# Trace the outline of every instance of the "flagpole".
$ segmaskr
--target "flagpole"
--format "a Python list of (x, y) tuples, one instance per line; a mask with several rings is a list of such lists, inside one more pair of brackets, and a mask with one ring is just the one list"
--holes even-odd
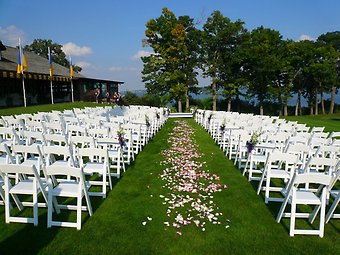
[(73, 81), (73, 73), (72, 60), (70, 55), (70, 75), (71, 91), (71, 99), (73, 103), (74, 101), (74, 96)]
[(48, 47), (48, 56), (49, 60), (50, 76), (50, 86), (51, 100), (51, 104), (54, 104), (53, 88), (53, 84), (52, 80), (53, 78), (52, 74), (53, 76), (52, 71), (53, 73), (52, 68), (52, 58), (50, 50), (50, 47)]
[(24, 75), (23, 70), (21, 74), (22, 78), (22, 83), (23, 89), (24, 103), (24, 107), (26, 107), (27, 106), (26, 101), (26, 97), (25, 86), (24, 79)]
[(73, 87), (73, 83), (72, 76), (70, 82), (71, 80), (71, 92), (72, 102), (74, 102), (74, 94)]
[(53, 89), (52, 77), (50, 77), (50, 87), (51, 99), (51, 103), (54, 104)]
[(20, 37), (19, 40), (19, 49), (20, 63), (17, 64), (21, 64), (20, 65), (22, 80), (23, 93), (24, 103), (24, 107), (27, 107), (26, 96), (25, 86), (24, 77), (24, 72), (23, 68), (24, 70), (23, 63), (23, 57), (21, 44)]

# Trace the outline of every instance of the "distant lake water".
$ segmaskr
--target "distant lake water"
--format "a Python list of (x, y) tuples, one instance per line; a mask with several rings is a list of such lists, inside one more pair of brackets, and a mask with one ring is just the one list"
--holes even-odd
[[(190, 96), (194, 99), (202, 100), (203, 99), (211, 97), (211, 95), (207, 93), (201, 93), (199, 94), (191, 94)], [(136, 90), (132, 91), (128, 91), (135, 94), (138, 96), (142, 96), (146, 94), (146, 90)], [(293, 106), (295, 105), (296, 101), (297, 95), (293, 95), (293, 97), (289, 100), (288, 105)], [(301, 97), (303, 107), (307, 107), (308, 106), (307, 101), (304, 97)], [(336, 104), (340, 104), (340, 93), (337, 93), (336, 96), (335, 100)], [(330, 101), (330, 94), (324, 94), (324, 98), (325, 100), (329, 99)], [(124, 95), (125, 95), (127, 91), (122, 91), (121, 94)], [(219, 101), (220, 100), (224, 98), (222, 96), (218, 96)]]

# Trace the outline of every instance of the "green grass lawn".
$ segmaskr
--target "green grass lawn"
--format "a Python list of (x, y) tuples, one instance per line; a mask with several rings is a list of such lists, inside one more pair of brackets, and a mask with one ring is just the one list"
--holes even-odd
[(77, 102), (71, 103), (61, 103), (41, 105), (36, 105), (32, 106), (24, 107), (6, 108), (0, 109), (0, 116), (9, 115), (13, 115), (25, 113), (47, 112), (49, 112), (53, 110), (59, 111), (57, 110), (62, 111), (66, 109), (80, 108), (89, 107), (104, 106), (110, 104), (102, 103), (104, 104), (99, 104), (92, 102)]
[(331, 115), (327, 114), (314, 116), (316, 115), (296, 116), (291, 116), (285, 117), (285, 119), (293, 121), (297, 121), (300, 123), (305, 123), (310, 127), (314, 127), (312, 126), (319, 127), (325, 127), (325, 132), (340, 131), (340, 113), (331, 114)]
[[(4, 207), (0, 206), (0, 254), (337, 254), (340, 247), (340, 221), (333, 220), (325, 226), (325, 238), (320, 238), (316, 236), (289, 236), (289, 220), (285, 219), (280, 223), (276, 223), (275, 218), (281, 204), (272, 202), (268, 206), (264, 202), (263, 196), (256, 195), (257, 183), (250, 183), (224, 154), (205, 131), (191, 119), (186, 120), (195, 130), (194, 137), (204, 155), (200, 160), (205, 161), (207, 169), (221, 177), (221, 182), (228, 186), (221, 192), (214, 194), (214, 201), (223, 215), (222, 222), (230, 219), (230, 227), (226, 229), (224, 224), (219, 225), (207, 224), (205, 232), (191, 225), (183, 228), (183, 236), (176, 235), (176, 228), (164, 226), (164, 222), (169, 220), (166, 214), (166, 206), (158, 195), (164, 195), (167, 190), (162, 187), (165, 183), (159, 178), (165, 166), (159, 164), (163, 159), (160, 152), (168, 147), (168, 137), (175, 124), (174, 119), (169, 119), (167, 123), (137, 157), (135, 161), (129, 166), (121, 179), (115, 182), (114, 188), (109, 193), (107, 199), (91, 198), (95, 214), (90, 218), (83, 212), (83, 223), (81, 232), (74, 229), (54, 227), (50, 229), (46, 228), (47, 209), (39, 208), (39, 225), (35, 227), (27, 224), (10, 223), (4, 224)], [(62, 216), (75, 219), (73, 213)], [(151, 216), (152, 220), (148, 222), (147, 218)], [(142, 225), (143, 221), (147, 221), (147, 225)]]

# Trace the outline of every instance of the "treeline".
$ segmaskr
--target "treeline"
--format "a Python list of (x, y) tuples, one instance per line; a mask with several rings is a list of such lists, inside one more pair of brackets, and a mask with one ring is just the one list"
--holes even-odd
[[(203, 24), (197, 23), (189, 16), (177, 16), (165, 7), (158, 18), (149, 20), (146, 25), (144, 45), (151, 48), (153, 52), (148, 56), (142, 57), (143, 65), (142, 78), (149, 94), (156, 95), (160, 101), (175, 101), (179, 112), (191, 105), (189, 95), (198, 91), (198, 73), (211, 80), (209, 88), (211, 95), (210, 109), (217, 110), (218, 104), (217, 91), (222, 91), (224, 105), (222, 110), (235, 110), (233, 103), (241, 102), (240, 98), (247, 100), (255, 99), (258, 114), (269, 114), (268, 110), (286, 115), (291, 114), (300, 115), (304, 113), (301, 104), (301, 98), (304, 97), (308, 103), (308, 114), (333, 113), (335, 109), (335, 96), (340, 85), (340, 31), (328, 32), (319, 36), (315, 41), (308, 40), (296, 41), (288, 39), (284, 40), (278, 31), (261, 26), (250, 31), (246, 29), (243, 21), (239, 20), (233, 22), (218, 11), (214, 11)], [(293, 111), (289, 109), (288, 102), (294, 94), (298, 96)], [(330, 102), (325, 103), (324, 94), (331, 94)], [(185, 108), (181, 105), (185, 101)]]

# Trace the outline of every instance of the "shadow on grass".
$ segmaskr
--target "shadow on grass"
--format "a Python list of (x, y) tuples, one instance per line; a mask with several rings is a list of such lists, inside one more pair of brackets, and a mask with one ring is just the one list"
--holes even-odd
[[(1, 227), (2, 231), (7, 228), (11, 228), (14, 233), (0, 242), (0, 255), (15, 254), (36, 254), (54, 240), (61, 228), (57, 227), (47, 228), (47, 208), (38, 208), (43, 213), (39, 213), (39, 223), (36, 227), (31, 224), (12, 223), (8, 224), (0, 223), (5, 225)], [(73, 210), (61, 210), (60, 214), (53, 213), (53, 220), (62, 221), (67, 221), (76, 222), (76, 212)], [(96, 212), (105, 201), (102, 197), (91, 196), (90, 199), (94, 215)], [(86, 224), (90, 217), (87, 211), (82, 211), (82, 227)], [(77, 199), (72, 198), (57, 201), (60, 203), (75, 204)], [(19, 211), (13, 214), (17, 216), (22, 216), (28, 213), (32, 208), (26, 208), (21, 212)], [(114, 188), (121, 179), (112, 178), (112, 187)], [(77, 231), (74, 227), (69, 231)], [(85, 202), (85, 198), (83, 198), (83, 205)], [(17, 227), (18, 231), (14, 231)], [(108, 191), (107, 196), (110, 192), (112, 191)]]
[[(46, 229), (47, 221), (47, 213), (43, 213), (45, 214), (39, 215), (39, 225), (35, 227), (31, 224), (27, 224), (22, 228), (14, 234), (8, 237), (0, 243), (0, 254), (4, 255), (11, 254), (37, 254), (42, 248), (46, 246), (54, 239), (58, 232), (59, 228)], [(21, 224), (19, 223), (10, 223), (13, 224)]]

